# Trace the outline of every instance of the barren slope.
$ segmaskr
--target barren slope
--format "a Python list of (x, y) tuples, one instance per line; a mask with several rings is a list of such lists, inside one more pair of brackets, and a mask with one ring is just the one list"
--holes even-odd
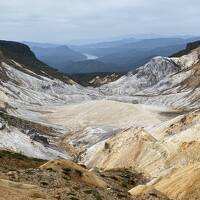
[(101, 100), (97, 101), (88, 101), (83, 103), (60, 106), (54, 108), (51, 113), (47, 113), (43, 115), (47, 119), (52, 122), (55, 122), (68, 128), (73, 129), (77, 129), (84, 128), (90, 126), (107, 126), (121, 128), (133, 126), (141, 126), (150, 127), (161, 122), (162, 118), (158, 111), (148, 110), (148, 106), (144, 107), (141, 105), (136, 105), (128, 103), (119, 102), (106, 100)]
[(143, 66), (139, 67), (135, 72), (130, 72), (129, 74), (122, 77), (116, 81), (103, 86), (99, 90), (110, 97), (112, 99), (137, 103), (159, 105), (165, 105), (171, 107), (187, 110), (199, 108), (199, 96), (200, 90), (199, 85), (199, 78), (200, 62), (199, 60), (200, 50), (199, 46), (195, 46), (194, 49), (188, 50), (187, 54), (183, 55), (180, 57), (169, 58), (165, 57), (156, 57)]
[(172, 118), (160, 113), (165, 113), (166, 111), (170, 111), (170, 109), (165, 107), (161, 107), (143, 106), (144, 105), (126, 103), (107, 100), (97, 100), (95, 101), (89, 101), (77, 104), (73, 104), (61, 106), (53, 107), (51, 112), (45, 113), (43, 115), (43, 119), (48, 121), (50, 123), (55, 123), (61, 125), (70, 130), (66, 136), (63, 141), (65, 144), (70, 143), (79, 152), (85, 151), (90, 147), (108, 139), (108, 138), (124, 129), (131, 127), (144, 127), (148, 130), (150, 130), (154, 127), (159, 125), (162, 122)]

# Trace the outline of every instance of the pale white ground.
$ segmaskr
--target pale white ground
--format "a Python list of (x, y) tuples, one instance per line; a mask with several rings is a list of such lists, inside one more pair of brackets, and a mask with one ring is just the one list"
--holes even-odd
[(42, 114), (44, 115), (42, 116), (50, 122), (62, 125), (72, 130), (79, 130), (88, 127), (104, 127), (123, 128), (127, 128), (132, 126), (137, 127), (145, 127), (146, 129), (151, 128), (165, 120), (163, 118), (159, 113), (164, 110), (167, 111), (167, 107), (161, 107), (159, 110), (159, 107), (145, 106), (143, 105), (126, 103), (107, 100), (95, 100), (93, 101), (89, 101), (77, 104), (70, 104), (61, 106), (57, 106), (53, 108), (51, 112)]
[(94, 100), (75, 104), (68, 104), (60, 106), (55, 106), (51, 108), (48, 108), (49, 112), (45, 112), (41, 115), (43, 120), (58, 125), (62, 126), (69, 130), (72, 135), (70, 139), (70, 143), (76, 146), (84, 147), (84, 149), (93, 148), (93, 146), (98, 145), (101, 141), (105, 141), (113, 135), (119, 132), (123, 129), (127, 129), (131, 127), (143, 127), (147, 130), (151, 130), (158, 126), (163, 122), (167, 121), (171, 118), (160, 113), (174, 111), (169, 108), (165, 107), (161, 107), (149, 105), (132, 104), (108, 100)]

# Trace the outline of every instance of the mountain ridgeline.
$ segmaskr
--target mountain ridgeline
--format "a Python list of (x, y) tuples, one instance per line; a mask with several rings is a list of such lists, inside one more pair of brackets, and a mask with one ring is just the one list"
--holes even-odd
[[(24, 42), (29, 45), (38, 58), (42, 61), (64, 73), (74, 74), (83, 73), (107, 73), (105, 72), (114, 73), (114, 72), (121, 73), (126, 73), (139, 67), (147, 62), (152, 58), (156, 56), (169, 56), (185, 48), (185, 47), (188, 42), (192, 42), (198, 39), (197, 37), (193, 37), (188, 39), (178, 38), (167, 38), (145, 39), (140, 40), (133, 38), (129, 38), (117, 41), (106, 42), (84, 45), (78, 46), (72, 45), (68, 46), (64, 46), (52, 44), (45, 44)], [(86, 57), (87, 54), (92, 56), (97, 58), (92, 60), (91, 60)]]
[(46, 63), (50, 66), (58, 68), (58, 70), (62, 71), (64, 72), (65, 67), (66, 67), (73, 63), (74, 62), (86, 60), (86, 56), (78, 52), (76, 52), (68, 47), (66, 46), (59, 46), (51, 48), (47, 47), (34, 47), (34, 46), (31, 48), (38, 58)]
[(3, 55), (8, 58), (12, 59), (22, 64), (32, 67), (33, 69), (38, 67), (45, 66), (45, 64), (38, 60), (34, 54), (27, 45), (21, 43), (10, 41), (4, 41), (0, 40), (0, 49)]

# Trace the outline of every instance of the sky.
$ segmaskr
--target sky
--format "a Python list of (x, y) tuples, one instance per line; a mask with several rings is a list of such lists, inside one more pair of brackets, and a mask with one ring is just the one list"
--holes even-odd
[(200, 20), (200, 0), (6, 0), (0, 0), (0, 39), (23, 41), (25, 41), (59, 43), (69, 43), (85, 41), (105, 40), (121, 36), (132, 35), (154, 34), (165, 35), (200, 35), (200, 28), (199, 24)]

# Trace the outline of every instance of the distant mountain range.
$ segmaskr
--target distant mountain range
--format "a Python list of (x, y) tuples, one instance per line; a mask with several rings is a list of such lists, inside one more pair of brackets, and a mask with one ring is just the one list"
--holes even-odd
[(133, 70), (139, 67), (147, 62), (152, 58), (156, 56), (169, 56), (185, 48), (186, 44), (200, 39), (200, 37), (182, 38), (173, 38), (162, 38), (144, 39), (128, 38), (114, 41), (97, 43), (77, 46), (73, 45), (70, 46), (54, 44), (45, 44), (26, 42), (25, 43), (30, 46), (32, 50), (40, 60), (57, 69), (62, 72), (72, 74), (83, 73), (112, 72), (125, 73), (131, 70)]
[(63, 72), (65, 72), (69, 73), (68, 69), (70, 69), (70, 65), (74, 62), (86, 60), (87, 57), (81, 53), (75, 51), (64, 45), (60, 46), (60, 45), (49, 44), (29, 43), (25, 43), (30, 46), (31, 50), (34, 52), (38, 59), (39, 59), (49, 65)]

